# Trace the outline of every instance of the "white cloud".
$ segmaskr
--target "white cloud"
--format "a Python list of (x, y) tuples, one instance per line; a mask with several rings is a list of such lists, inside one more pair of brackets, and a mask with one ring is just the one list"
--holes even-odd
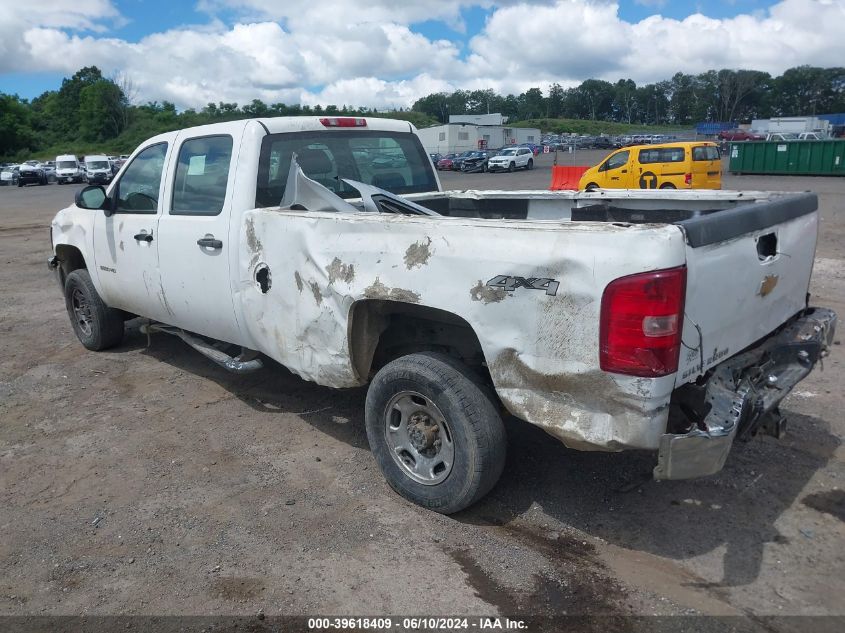
[[(133, 81), (140, 100), (171, 100), (181, 107), (201, 107), (209, 101), (248, 102), (256, 98), (271, 102), (373, 106), (407, 106), (420, 96), (442, 90), (488, 88), (507, 93), (557, 82), (567, 86), (593, 76), (613, 80), (628, 76), (640, 83), (670, 78), (676, 72), (696, 73), (713, 68), (753, 68), (777, 74), (798, 64), (841, 65), (845, 55), (845, 40), (839, 32), (845, 21), (845, 0), (782, 0), (767, 11), (716, 20), (696, 13), (680, 21), (655, 15), (634, 24), (620, 19), (617, 3), (606, 0), (433, 0), (411, 3), (384, 0), (202, 0), (201, 7), (211, 16), (209, 24), (154, 33), (134, 43), (108, 36), (108, 28), (122, 19), (109, 0), (40, 0), (25, 16), (0, 14), (0, 71), (43, 70), (70, 73), (94, 63), (107, 74), (119, 72)], [(412, 30), (415, 22), (436, 18), (462, 29), (461, 8), (473, 5), (492, 6), (492, 13), (481, 31), (469, 41), (432, 40)], [(223, 7), (239, 16), (233, 26), (221, 22)]]
[[(32, 68), (29, 64), (22, 69), (19, 63), (21, 58), (26, 59), (29, 51), (24, 38), (31, 28), (43, 27), (104, 32), (108, 25), (122, 24), (123, 20), (110, 0), (38, 0), (31, 3), (11, 3), (0, 10), (0, 73), (5, 72), (19, 71)], [(33, 70), (41, 70), (37, 65)]]

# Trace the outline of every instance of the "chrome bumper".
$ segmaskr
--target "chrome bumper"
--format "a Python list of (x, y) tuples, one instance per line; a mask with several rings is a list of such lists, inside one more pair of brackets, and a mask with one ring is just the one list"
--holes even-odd
[[(809, 374), (817, 361), (826, 355), (835, 333), (837, 317), (833, 311), (825, 308), (809, 308), (783, 329), (751, 349), (729, 359), (718, 366), (708, 380), (705, 398), (709, 411), (697, 428), (685, 434), (664, 434), (661, 438), (658, 454), (658, 462), (653, 472), (654, 478), (664, 480), (687, 479), (714, 474), (722, 469), (736, 436), (753, 433), (794, 387)], [(781, 429), (781, 421), (777, 420), (777, 428)]]

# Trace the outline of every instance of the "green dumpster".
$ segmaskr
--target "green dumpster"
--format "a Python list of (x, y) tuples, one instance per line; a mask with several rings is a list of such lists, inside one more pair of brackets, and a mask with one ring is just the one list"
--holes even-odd
[(821, 175), (825, 176), (836, 175), (845, 176), (845, 140), (829, 140), (815, 141), (776, 141), (760, 142), (752, 141), (730, 143), (730, 152), (729, 171), (734, 174), (787, 175)]

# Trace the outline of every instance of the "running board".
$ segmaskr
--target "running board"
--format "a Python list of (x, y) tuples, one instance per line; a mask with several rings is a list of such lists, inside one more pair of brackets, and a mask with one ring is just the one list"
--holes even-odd
[(140, 332), (149, 335), (155, 332), (161, 332), (177, 336), (194, 349), (227, 370), (237, 374), (244, 374), (253, 372), (263, 368), (263, 363), (256, 351), (242, 348), (241, 354), (236, 357), (230, 356), (207, 342), (192, 335), (179, 328), (155, 323), (145, 323), (140, 326)]

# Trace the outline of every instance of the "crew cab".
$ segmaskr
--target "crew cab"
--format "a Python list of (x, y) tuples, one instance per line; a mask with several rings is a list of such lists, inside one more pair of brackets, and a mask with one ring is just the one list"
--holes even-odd
[(531, 148), (520, 146), (518, 147), (511, 147), (503, 149), (488, 159), (488, 171), (508, 171), (512, 172), (518, 169), (532, 169), (534, 165), (534, 154)]
[[(121, 343), (127, 319), (148, 335), (173, 334), (230, 372), (258, 371), (269, 358), (309, 381), (336, 388), (369, 385), (364, 410), (366, 433), (377, 463), (391, 487), (412, 501), (442, 513), (459, 511), (487, 494), (502, 473), (507, 445), (502, 415), (509, 414), (538, 426), (571, 448), (596, 451), (649, 450), (656, 454), (655, 478), (677, 480), (719, 472), (736, 438), (784, 431), (778, 404), (828, 350), (837, 323), (834, 312), (807, 303), (819, 221), (816, 195), (722, 191), (444, 192), (412, 124), (379, 118), (299, 117), (226, 122), (161, 134), (139, 145), (110, 186), (88, 185), (52, 220), (50, 266), (57, 274), (73, 329), (85, 348), (102, 351)], [(392, 155), (394, 168), (374, 167), (372, 155)]]

